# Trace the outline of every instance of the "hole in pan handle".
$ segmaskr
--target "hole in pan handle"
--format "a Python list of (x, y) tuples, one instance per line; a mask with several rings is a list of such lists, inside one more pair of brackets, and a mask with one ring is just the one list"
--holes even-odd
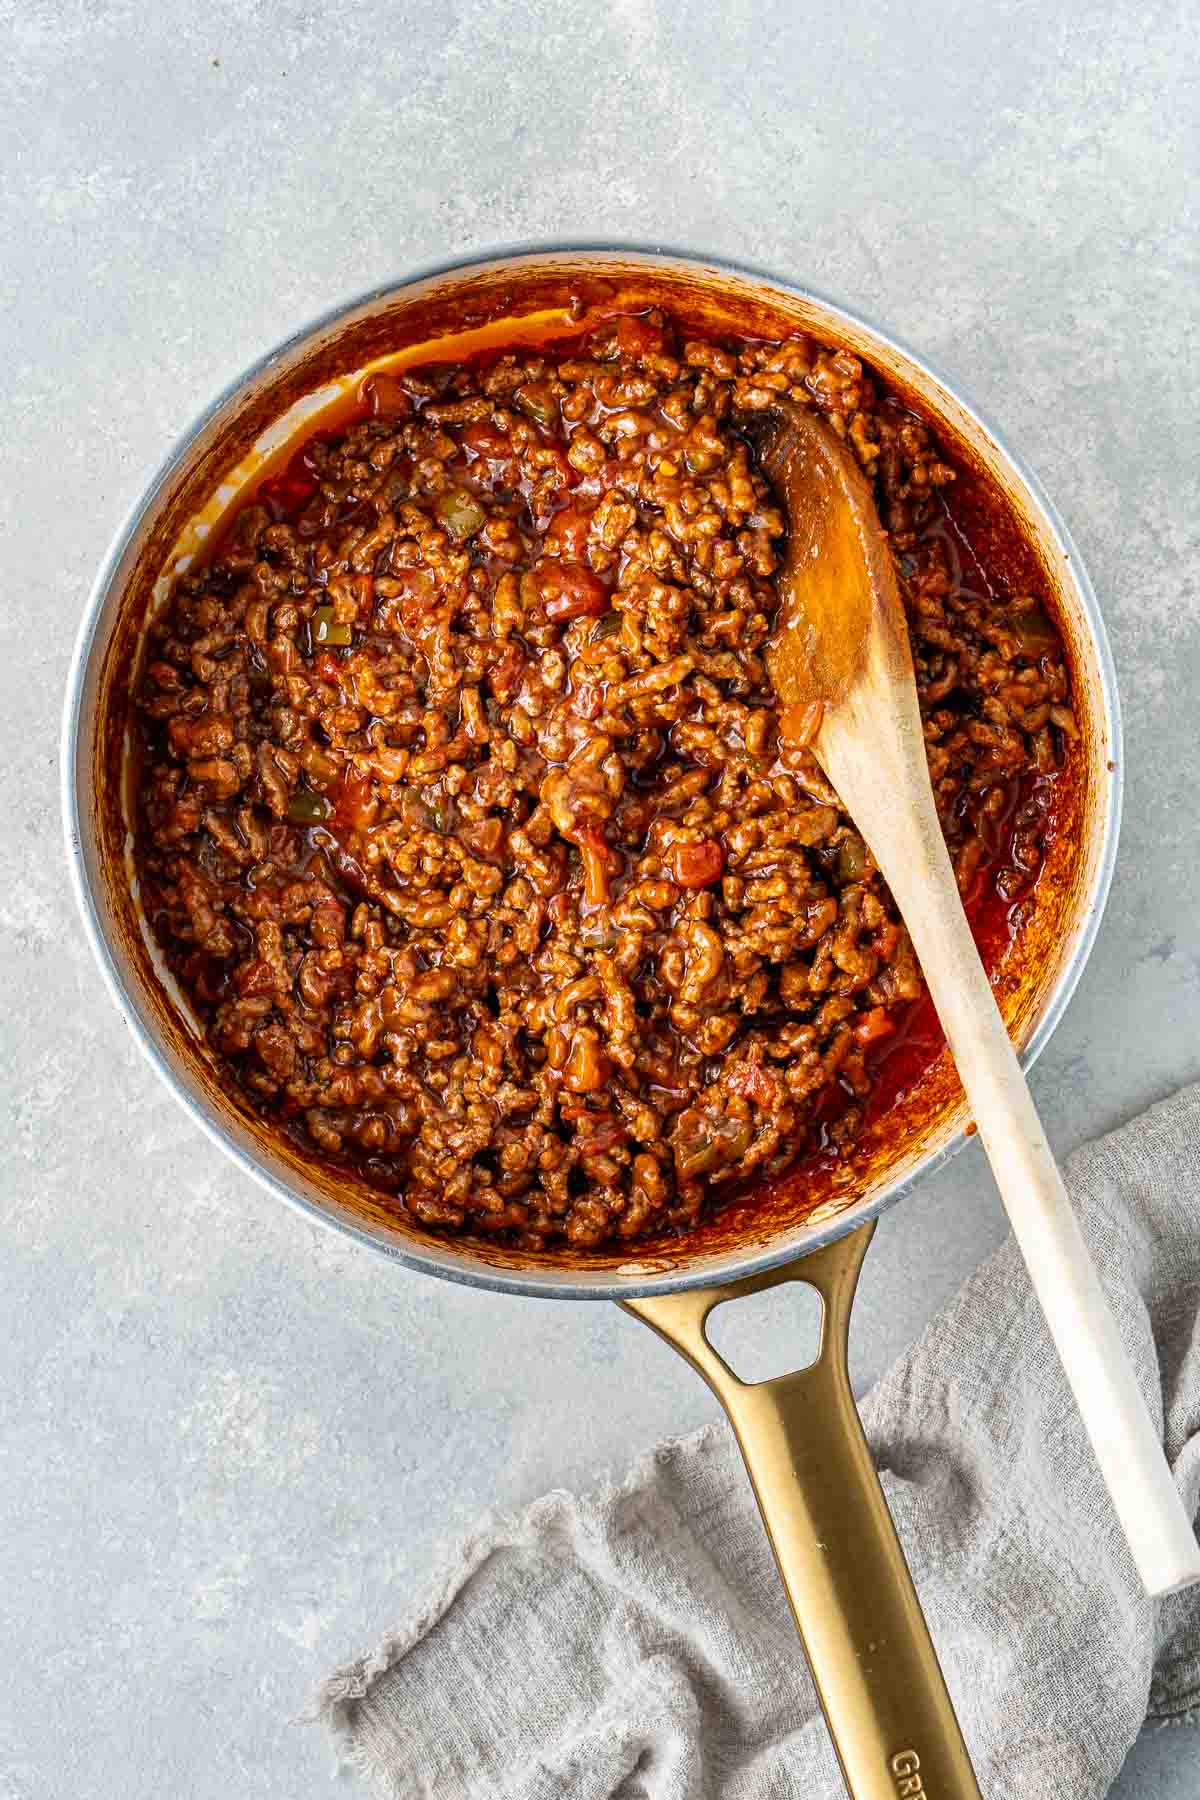
[[(858, 1416), (847, 1370), (847, 1327), (861, 1264), (874, 1229), (873, 1222), (782, 1268), (718, 1287), (622, 1302), (687, 1359), (710, 1386), (733, 1423), (852, 1800), (904, 1800), (928, 1794), (943, 1800), (980, 1800), (979, 1788)], [(820, 1352), (810, 1367), (755, 1384), (739, 1380), (705, 1336), (705, 1321), (716, 1305), (788, 1281), (808, 1283), (824, 1301)]]

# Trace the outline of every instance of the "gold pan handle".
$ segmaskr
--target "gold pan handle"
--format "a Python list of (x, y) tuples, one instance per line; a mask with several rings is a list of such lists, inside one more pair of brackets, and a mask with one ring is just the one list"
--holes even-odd
[[(870, 1223), (791, 1265), (723, 1286), (623, 1302), (698, 1369), (720, 1401), (736, 1431), (849, 1791), (855, 1800), (980, 1800), (980, 1792), (858, 1416), (847, 1372), (847, 1326), (861, 1263), (874, 1228)], [(821, 1341), (816, 1361), (809, 1368), (750, 1385), (736, 1377), (705, 1336), (705, 1321), (717, 1304), (794, 1280), (811, 1284), (824, 1300)]]

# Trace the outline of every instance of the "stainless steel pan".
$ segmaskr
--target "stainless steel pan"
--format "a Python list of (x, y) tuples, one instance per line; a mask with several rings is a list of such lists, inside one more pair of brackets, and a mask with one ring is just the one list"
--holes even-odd
[[(943, 1056), (867, 1134), (851, 1162), (808, 1183), (784, 1184), (761, 1205), (729, 1210), (684, 1243), (576, 1256), (535, 1255), (424, 1234), (376, 1192), (321, 1167), (269, 1132), (223, 1077), (142, 924), (128, 849), (126, 707), (145, 621), (241, 490), (312, 425), (316, 412), (346, 403), (368, 367), (403, 356), (441, 360), (522, 333), (541, 338), (590, 309), (664, 305), (705, 331), (778, 337), (797, 330), (859, 352), (932, 425), (959, 474), (955, 507), (1011, 591), (1035, 590), (1051, 603), (1069, 648), (1079, 729), (1032, 918), (1001, 960), (997, 989), (1009, 1025), (1031, 1061), (1060, 1019), (1094, 941), (1115, 858), (1121, 787), (1119, 717), (1112, 663), (1099, 611), (1076, 550), (1036, 480), (954, 388), (917, 356), (852, 312), (789, 282), (707, 258), (611, 245), (513, 249), (421, 272), (321, 318), (254, 365), (184, 436), (118, 533), (86, 608), (67, 691), (62, 752), (63, 800), (70, 868), (85, 926), (112, 996), (151, 1063), (195, 1120), (247, 1173), (282, 1199), (420, 1272), (517, 1294), (619, 1300), (680, 1349), (716, 1391), (739, 1436), (851, 1792), (860, 1800), (978, 1792), (858, 1422), (846, 1372), (845, 1333), (859, 1267), (877, 1215), (963, 1144), (965, 1119), (954, 1072)], [(821, 1350), (812, 1368), (754, 1386), (740, 1382), (709, 1345), (703, 1323), (718, 1303), (792, 1278), (812, 1284), (825, 1301)]]

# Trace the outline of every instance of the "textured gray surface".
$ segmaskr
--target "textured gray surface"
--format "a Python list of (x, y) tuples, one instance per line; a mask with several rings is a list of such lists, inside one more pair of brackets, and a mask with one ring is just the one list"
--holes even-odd
[[(585, 1482), (647, 1440), (710, 1416), (709, 1399), (669, 1355), (613, 1310), (500, 1300), (403, 1276), (288, 1214), (228, 1170), (133, 1053), (84, 950), (62, 872), (54, 784), (57, 717), (68, 650), (91, 574), (115, 525), (180, 427), (254, 354), (338, 299), (419, 262), (507, 238), (606, 234), (710, 247), (803, 277), (873, 312), (949, 369), (1025, 450), (1075, 529), (1104, 603), (1124, 684), (1129, 758), (1128, 814), (1114, 897), (1092, 964), (1034, 1082), (1054, 1141), (1063, 1151), (1200, 1071), (1200, 924), (1194, 899), (1200, 645), (1196, 518), (1196, 15), (1185, 5), (936, 0), (921, 9), (857, 0), (808, 21), (782, 0), (738, 0), (713, 11), (624, 0), (605, 8), (540, 0), (320, 10), (303, 3), (191, 6), (2, 0), (0, 257), (4, 295), (0, 707), (3, 1146), (0, 1431), (0, 1797), (333, 1795), (326, 1745), (290, 1723), (317, 1675), (384, 1629), (444, 1533), (557, 1482)], [(981, 1159), (968, 1153), (883, 1225), (868, 1267), (856, 1338), (860, 1375), (878, 1370), (1003, 1230)], [(1127, 1800), (1183, 1800), (1200, 1786), (1200, 1740), (1190, 1727), (1141, 1742), (1118, 1791)]]

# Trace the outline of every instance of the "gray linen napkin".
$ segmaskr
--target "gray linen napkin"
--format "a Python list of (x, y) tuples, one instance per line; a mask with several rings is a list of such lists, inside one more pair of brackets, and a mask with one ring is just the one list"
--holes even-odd
[[(563, 1491), (545, 1496), (512, 1520), (488, 1520), (450, 1556), (439, 1580), (376, 1651), (341, 1669), (324, 1684), (319, 1705), (351, 1760), (389, 1800), (762, 1800), (841, 1800), (844, 1792), (743, 1468), (728, 1430), (714, 1427), (648, 1453), (621, 1486), (582, 1500)], [(1200, 1599), (1195, 1591), (1154, 1605), (1142, 1593), (1012, 1241), (994, 1254), (865, 1401), (866, 1426), (987, 1800), (1089, 1800), (1106, 1794), (1145, 1718), (1181, 1718), (1200, 1701)], [(1200, 1090), (1192, 1087), (1074, 1155), (1067, 1180), (1190, 1511), (1200, 1500)]]

